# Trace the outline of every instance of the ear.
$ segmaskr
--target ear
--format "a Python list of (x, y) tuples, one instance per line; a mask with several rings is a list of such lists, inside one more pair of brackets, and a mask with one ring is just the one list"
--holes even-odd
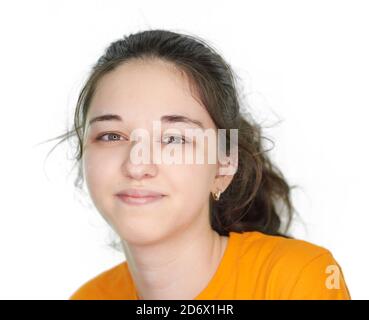
[(232, 154), (232, 152), (230, 156), (226, 156), (220, 159), (218, 165), (218, 171), (216, 177), (215, 175), (214, 188), (214, 192), (215, 192), (219, 190), (223, 193), (228, 187), (233, 179), (235, 174), (236, 174), (238, 167), (238, 153)]

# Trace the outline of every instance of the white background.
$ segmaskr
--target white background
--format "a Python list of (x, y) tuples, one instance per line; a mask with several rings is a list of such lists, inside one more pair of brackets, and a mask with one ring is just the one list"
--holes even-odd
[(64, 143), (44, 162), (47, 153), (57, 141), (34, 147), (38, 143), (64, 133), (72, 124), (72, 115), (78, 94), (90, 68), (109, 43), (129, 33), (150, 28), (165, 28), (175, 31), (192, 33), (203, 37), (219, 51), (242, 79), (245, 93), (256, 118), (269, 126), (280, 122), (263, 133), (276, 143), (271, 155), (291, 184), (298, 184), (301, 188), (293, 192), (293, 202), (306, 224), (296, 223), (293, 232), (294, 236), (328, 248), (340, 264), (353, 299), (369, 299), (367, 271), (369, 267), (368, 249), (369, 239), (368, 171), (369, 59), (369, 3), (365, 1), (312, 1), (108, 1), (8, 1), (0, 3), (1, 167), (0, 200), (0, 299), (66, 299), (83, 283), (104, 270), (124, 260), (124, 256), (108, 247), (108, 227), (91, 204), (90, 200), (74, 190), (73, 181), (75, 171), (68, 175), (72, 166), (70, 146)]

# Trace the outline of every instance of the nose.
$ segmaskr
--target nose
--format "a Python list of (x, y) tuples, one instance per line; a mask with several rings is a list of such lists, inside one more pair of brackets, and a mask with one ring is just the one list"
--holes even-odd
[(140, 180), (146, 178), (154, 177), (157, 175), (158, 167), (153, 161), (152, 149), (150, 146), (150, 142), (146, 143), (143, 140), (138, 143), (132, 143), (132, 147), (130, 148), (128, 157), (126, 159), (123, 164), (124, 171), (126, 176), (131, 179)]

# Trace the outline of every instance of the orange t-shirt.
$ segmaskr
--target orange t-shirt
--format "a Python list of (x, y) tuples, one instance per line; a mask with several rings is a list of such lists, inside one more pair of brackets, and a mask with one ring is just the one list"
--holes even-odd
[[(330, 251), (322, 247), (303, 240), (289, 239), (283, 237), (267, 235), (257, 231), (239, 233), (235, 232), (230, 232), (227, 246), (222, 259), (213, 277), (204, 289), (196, 296), (193, 300), (256, 300), (317, 299), (334, 300), (341, 299), (350, 300), (351, 296), (345, 282), (341, 267), (335, 260)], [(138, 300), (134, 283), (126, 261), (125, 261), (99, 274), (81, 286), (69, 299), (74, 300)]]

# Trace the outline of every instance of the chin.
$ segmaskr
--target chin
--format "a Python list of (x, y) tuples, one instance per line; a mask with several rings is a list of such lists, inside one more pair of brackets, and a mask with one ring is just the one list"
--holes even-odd
[(155, 225), (147, 223), (142, 223), (138, 224), (131, 221), (130, 224), (127, 220), (124, 222), (122, 221), (116, 225), (115, 229), (118, 234), (120, 238), (128, 243), (139, 245), (146, 245), (154, 243), (161, 240), (165, 235), (165, 230), (157, 227), (158, 220), (157, 219)]

